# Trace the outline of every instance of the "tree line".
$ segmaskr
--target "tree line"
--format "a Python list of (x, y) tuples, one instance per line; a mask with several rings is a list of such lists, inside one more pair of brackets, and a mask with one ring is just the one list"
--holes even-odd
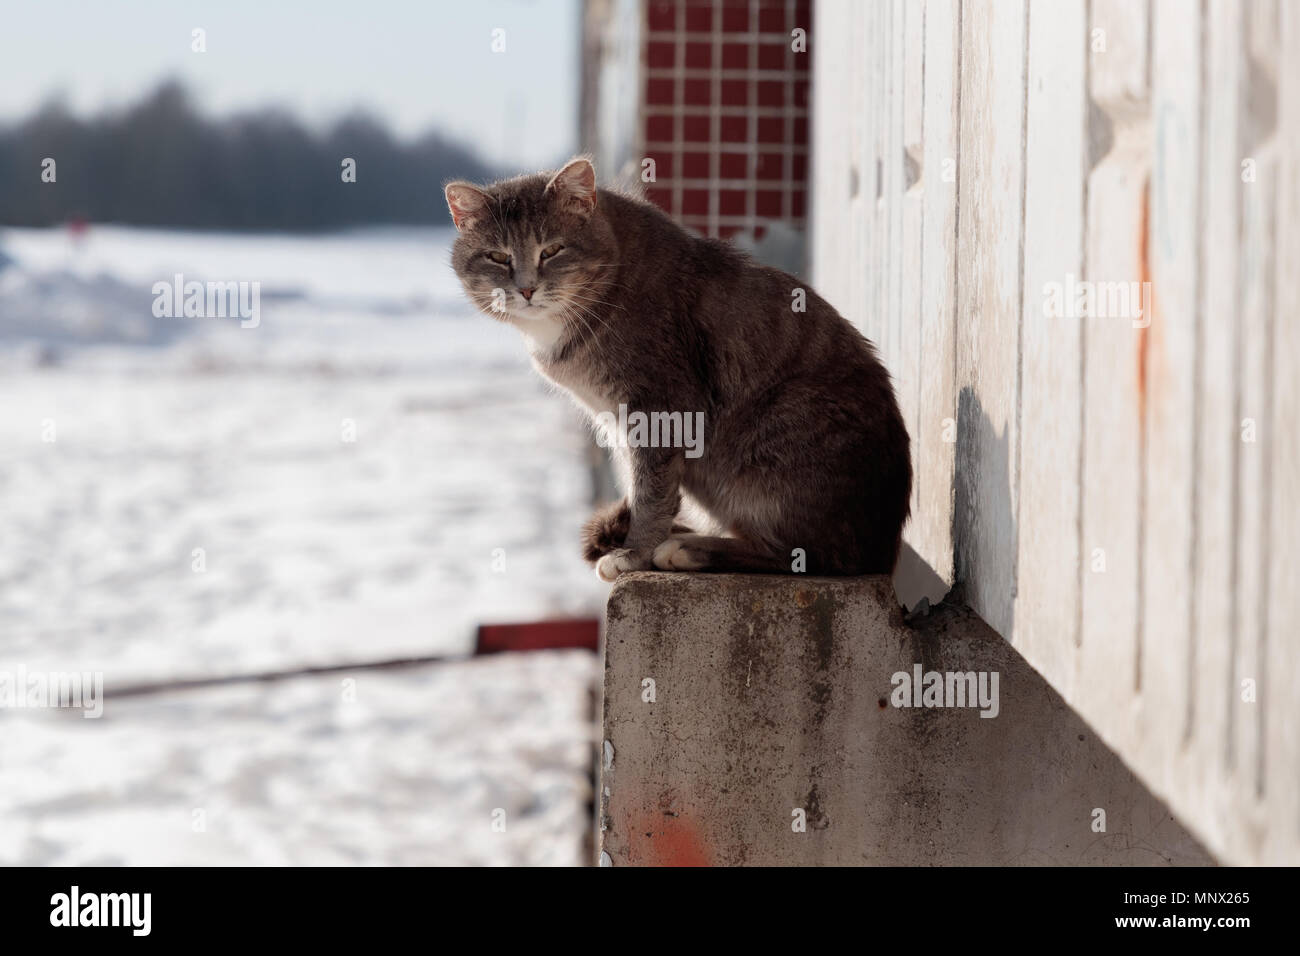
[[(313, 133), (285, 111), (271, 109), (220, 119), (199, 115), (182, 86), (169, 81), (130, 108), (83, 121), (57, 101), (48, 103), (25, 120), (0, 129), (0, 225), (47, 226), (76, 220), (204, 229), (311, 231), (363, 224), (442, 224), (448, 221), (441, 185), (449, 178), (490, 179), (495, 173), (469, 149), (433, 131), (410, 143), (397, 140), (382, 123), (362, 114), (345, 117), (323, 132)], [(347, 159), (355, 161), (355, 181), (344, 181)]]

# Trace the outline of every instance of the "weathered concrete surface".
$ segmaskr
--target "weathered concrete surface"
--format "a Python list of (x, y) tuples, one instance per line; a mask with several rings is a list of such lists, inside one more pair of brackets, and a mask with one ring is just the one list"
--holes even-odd
[[(939, 608), (913, 626), (904, 623), (888, 577), (836, 578), (640, 573), (620, 577), (608, 602), (600, 830), (601, 862), (616, 865), (860, 864), (929, 865), (1011, 864), (1142, 865), (1213, 863), (1200, 846), (1009, 644), (964, 608)], [(895, 672), (911, 673), (918, 662), (925, 671), (998, 673), (998, 715), (985, 719), (977, 708), (902, 708), (892, 705)], [(1098, 809), (1105, 812), (1105, 832), (1093, 832)], [(796, 810), (806, 815), (806, 832), (795, 832)]]

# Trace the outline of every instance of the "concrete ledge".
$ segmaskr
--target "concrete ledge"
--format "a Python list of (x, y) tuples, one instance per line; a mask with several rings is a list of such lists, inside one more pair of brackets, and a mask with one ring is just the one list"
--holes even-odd
[[(1214, 863), (1201, 847), (1011, 646), (964, 607), (940, 607), (913, 627), (904, 622), (889, 579), (641, 573), (621, 576), (610, 595), (607, 612), (600, 834), (601, 863), (608, 865), (971, 865), (980, 864), (1145, 865)], [(895, 674), (913, 675), (918, 664), (924, 672), (983, 673), (988, 699), (997, 673), (997, 716), (981, 717), (979, 706), (895, 706), (894, 700), (920, 701), (892, 680)]]

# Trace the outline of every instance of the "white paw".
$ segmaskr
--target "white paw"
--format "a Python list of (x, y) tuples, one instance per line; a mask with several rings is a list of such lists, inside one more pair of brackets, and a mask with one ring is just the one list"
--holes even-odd
[(667, 571), (686, 571), (699, 570), (704, 564), (692, 556), (684, 541), (679, 538), (669, 538), (657, 546), (653, 554), (653, 563), (656, 568)]
[(643, 554), (627, 549), (617, 549), (601, 557), (596, 565), (596, 572), (599, 578), (607, 582), (612, 582), (623, 572), (646, 570), (651, 566)]

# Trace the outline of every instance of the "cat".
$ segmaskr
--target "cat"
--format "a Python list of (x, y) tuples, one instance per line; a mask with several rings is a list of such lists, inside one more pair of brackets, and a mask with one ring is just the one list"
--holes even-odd
[[(604, 434), (627, 497), (595, 513), (582, 531), (583, 554), (604, 581), (639, 570), (776, 572), (845, 575), (891, 572), (898, 556), (912, 479), (908, 436), (887, 372), (868, 340), (813, 291), (788, 273), (757, 264), (729, 243), (688, 233), (650, 202), (597, 186), (593, 163), (580, 156), (556, 172), (524, 175), (485, 187), (458, 181), (444, 187), (457, 236), (452, 249), (452, 265), (475, 306), (521, 331), (537, 372), (573, 397)], [(634, 421), (637, 413), (663, 424), (673, 416), (702, 416), (703, 442), (693, 451), (653, 437), (676, 434), (666, 427), (641, 438), (612, 424)]]

